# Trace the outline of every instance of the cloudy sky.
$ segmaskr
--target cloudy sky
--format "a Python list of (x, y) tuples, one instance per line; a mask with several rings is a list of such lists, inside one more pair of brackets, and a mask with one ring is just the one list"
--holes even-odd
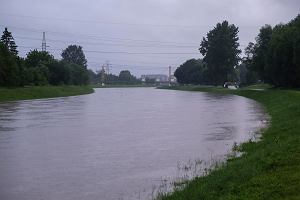
[(281, 22), (286, 23), (300, 13), (300, 0), (294, 0), (175, 0), (64, 0), (1, 0), (0, 15), (0, 25), (1, 33), (6, 26), (12, 32), (18, 46), (19, 55), (23, 57), (32, 49), (41, 49), (42, 37), (42, 31), (46, 32), (47, 50), (59, 59), (62, 50), (70, 44), (77, 44), (82, 46), (86, 55), (89, 69), (99, 70), (102, 64), (108, 62), (110, 63), (110, 72), (118, 74), (121, 69), (128, 69), (136, 76), (152, 73), (167, 74), (169, 65), (174, 69), (187, 59), (201, 57), (198, 50), (202, 37), (219, 22), (227, 20), (239, 27), (240, 46), (243, 50), (249, 41), (254, 41), (260, 27), (265, 24), (275, 25)]

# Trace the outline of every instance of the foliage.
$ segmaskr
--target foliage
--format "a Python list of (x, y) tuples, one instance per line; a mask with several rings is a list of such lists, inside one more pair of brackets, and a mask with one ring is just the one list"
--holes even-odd
[(27, 68), (36, 67), (37, 67), (42, 64), (46, 64), (50, 62), (54, 61), (54, 57), (47, 52), (45, 51), (39, 51), (35, 49), (36, 50), (30, 51), (31, 52), (27, 53), (27, 56), (25, 60), (25, 64)]
[(196, 178), (188, 183), (182, 190), (177, 190), (173, 193), (164, 195), (158, 199), (165, 200), (181, 200), (186, 199), (193, 200), (204, 199), (208, 200), (223, 199), (238, 199), (253, 200), (268, 199), (272, 200), (291, 199), (300, 199), (300, 193), (299, 189), (300, 185), (300, 148), (299, 144), (300, 140), (300, 136), (299, 132), (300, 126), (299, 106), (300, 96), (298, 91), (269, 89), (264, 91), (246, 90), (229, 90), (212, 87), (184, 86), (170, 88), (173, 89), (199, 91), (212, 92), (226, 94), (236, 94), (256, 100), (264, 105), (268, 113), (272, 118), (271, 124), (267, 129), (263, 131), (261, 140), (257, 142), (250, 141), (240, 146), (239, 150), (243, 152), (240, 157), (232, 158), (228, 160), (225, 164), (212, 171), (206, 176)]
[(209, 81), (205, 78), (207, 78), (207, 69), (205, 65), (201, 59), (197, 60), (195, 59), (192, 59), (188, 60), (177, 68), (174, 74), (174, 75), (179, 83), (186, 84), (205, 84)]
[(5, 29), (2, 36), (1, 35), (1, 39), (0, 41), (7, 47), (10, 52), (16, 56), (17, 56), (18, 52), (17, 49), (17, 45), (16, 45), (13, 37), (11, 32), (8, 31), (6, 27)]
[(252, 63), (251, 67), (252, 71), (256, 71), (260, 80), (264, 81), (267, 79), (267, 75), (265, 71), (265, 69), (267, 62), (268, 53), (269, 45), (272, 35), (272, 28), (270, 25), (266, 25), (261, 28), (259, 33), (257, 37), (256, 38), (256, 44), (252, 46), (249, 45), (253, 45), (250, 42), (248, 47), (247, 47), (252, 54), (252, 58), (250, 58), (252, 62)]
[(267, 25), (261, 28), (259, 33), (256, 39), (256, 44), (252, 48), (250, 52), (253, 54), (251, 58), (249, 55), (247, 62), (249, 69), (255, 73), (257, 73), (260, 79), (277, 87), (300, 87), (300, 15), (299, 15), (287, 24), (280, 24), (276, 26), (272, 29), (272, 26)]
[(238, 63), (239, 59), (239, 55), (241, 52), (238, 48), (239, 46), (238, 39), (238, 29), (234, 24), (230, 24), (226, 21), (221, 22), (223, 23), (218, 23), (214, 29), (208, 32), (206, 38), (204, 37), (201, 43), (199, 48), (200, 52), (204, 57), (204, 61), (207, 65), (208, 72), (208, 76), (211, 83), (215, 85), (222, 85), (228, 80), (228, 76), (233, 72), (234, 68)]
[(83, 51), (81, 46), (74, 45), (70, 45), (64, 50), (63, 51), (61, 55), (64, 62), (69, 63), (76, 64), (82, 66), (86, 68), (87, 66), (87, 59), (86, 61), (85, 55)]
[(269, 46), (269, 53), (267, 58), (267, 62), (265, 72), (268, 76), (267, 82), (275, 86), (280, 87), (300, 87), (300, 14), (296, 18), (289, 23), (285, 25), (278, 25), (274, 27), (272, 37)]
[(126, 70), (124, 70), (119, 73), (118, 82), (125, 84), (134, 84), (139, 82), (136, 77), (131, 74), (130, 71)]
[(64, 84), (66, 85), (71, 83), (70, 78), (71, 80), (70, 73), (71, 73), (70, 70), (69, 66), (65, 64), (61, 61), (53, 60), (53, 61), (48, 63), (47, 65), (49, 72), (49, 84), (54, 85), (60, 85)]
[(89, 80), (88, 72), (85, 66), (80, 65), (72, 63), (68, 65), (68, 66), (70, 70), (70, 78), (71, 84), (76, 85), (83, 85), (88, 84)]
[(0, 86), (18, 86), (22, 85), (22, 76), (20, 75), (21, 73), (21, 67), (18, 65), (16, 57), (12, 52), (10, 52), (6, 45), (4, 45), (1, 41), (0, 44)]
[(51, 84), (52, 85), (65, 85), (69, 84), (74, 85), (81, 85), (88, 84), (89, 80), (89, 76), (86, 67), (86, 60), (81, 46), (71, 45), (62, 53), (63, 59), (62, 61), (54, 59), (54, 56), (45, 51), (39, 51), (36, 49), (28, 52), (26, 58), (24, 59), (17, 56), (16, 46), (11, 33), (5, 28), (4, 34), (1, 38), (0, 47), (0, 86), (13, 86), (34, 85), (38, 86)]

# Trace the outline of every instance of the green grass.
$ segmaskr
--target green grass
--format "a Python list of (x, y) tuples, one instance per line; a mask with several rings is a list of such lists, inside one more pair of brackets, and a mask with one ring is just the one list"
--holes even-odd
[(123, 84), (125, 85), (115, 84), (107, 85), (103, 86), (100, 84), (96, 84), (91, 86), (94, 88), (128, 88), (143, 87), (156, 87), (156, 85), (145, 85), (141, 84), (129, 85)]
[(234, 94), (253, 99), (264, 105), (266, 110), (271, 117), (271, 124), (262, 134), (262, 140), (258, 142), (248, 142), (243, 144), (238, 148), (245, 153), (241, 157), (228, 159), (226, 163), (206, 176), (197, 178), (189, 182), (183, 190), (177, 191), (160, 198), (164, 200), (228, 200), (248, 199), (250, 200), (272, 199), (273, 200), (300, 199), (300, 92), (293, 90), (281, 90), (269, 89), (262, 91), (248, 90), (250, 89), (231, 90), (219, 88), (211, 88), (195, 86), (176, 86), (168, 89), (211, 92), (227, 94)]
[(273, 87), (271, 85), (267, 84), (254, 84), (256, 85), (251, 85), (244, 88), (245, 89), (270, 89)]
[(20, 100), (45, 98), (60, 97), (78, 95), (92, 93), (93, 91), (92, 87), (88, 86), (31, 86), (29, 87), (7, 88), (0, 88), (0, 102)]

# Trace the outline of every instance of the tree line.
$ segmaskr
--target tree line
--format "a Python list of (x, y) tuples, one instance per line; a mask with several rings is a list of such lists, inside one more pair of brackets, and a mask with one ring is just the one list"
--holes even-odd
[(209, 31), (206, 36), (202, 40), (199, 50), (204, 59), (192, 59), (188, 60), (178, 67), (174, 74), (178, 82), (184, 84), (195, 84), (218, 85), (222, 85), (226, 82), (237, 82), (242, 85), (246, 85), (261, 82), (270, 84), (276, 87), (300, 87), (300, 14), (298, 16), (286, 24), (279, 24), (274, 27), (267, 25), (261, 27), (254, 43), (250, 42), (244, 51), (244, 57), (240, 57), (241, 51), (239, 48), (238, 35), (239, 30), (236, 26), (225, 21), (216, 25), (213, 30)]
[(27, 85), (83, 85), (89, 83), (89, 73), (87, 69), (87, 62), (81, 46), (73, 45), (69, 45), (61, 54), (62, 58), (61, 60), (55, 59), (53, 55), (46, 51), (33, 50), (27, 53), (26, 59), (18, 56), (17, 46), (11, 33), (5, 28), (0, 41), (0, 86), (10, 87), (11, 86), (15, 87)]
[(89, 70), (89, 72), (90, 82), (93, 84), (100, 84), (102, 83), (112, 85), (130, 85), (141, 84), (141, 80), (140, 80), (133, 75), (131, 73), (129, 70), (124, 70), (120, 71), (119, 75), (115, 75), (110, 73), (108, 74), (104, 71), (106, 70), (102, 70), (96, 73), (91, 70)]

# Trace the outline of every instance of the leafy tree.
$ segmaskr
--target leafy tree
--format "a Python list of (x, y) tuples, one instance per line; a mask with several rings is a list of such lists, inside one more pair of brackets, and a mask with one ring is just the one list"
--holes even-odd
[(201, 59), (197, 60), (195, 59), (191, 59), (189, 60), (188, 60), (175, 70), (175, 71), (174, 75), (179, 83), (186, 84), (205, 84), (207, 83), (206, 70), (207, 70), (205, 65)]
[(271, 39), (269, 44), (267, 61), (265, 71), (266, 74), (268, 74), (267, 81), (277, 87), (281, 86), (288, 87), (300, 87), (300, 15), (299, 15), (285, 26), (281, 24), (274, 27)]
[(262, 27), (261, 27), (260, 31), (257, 37), (256, 38), (256, 44), (251, 46), (247, 46), (249, 47), (249, 54), (252, 54), (252, 58), (251, 70), (256, 71), (260, 79), (260, 80), (264, 81), (268, 78), (266, 72), (265, 74), (265, 69), (269, 52), (268, 53), (269, 45), (272, 35), (272, 28), (270, 25), (266, 25)]
[(118, 80), (120, 83), (127, 84), (134, 84), (140, 82), (129, 72), (131, 71), (125, 70), (124, 70), (120, 72), (119, 75)]
[(49, 72), (49, 82), (52, 86), (53, 85), (70, 84), (71, 80), (71, 70), (68, 65), (64, 63), (61, 61), (53, 60), (53, 61), (47, 64), (47, 65)]
[(17, 46), (12, 35), (13, 34), (6, 29), (8, 28), (5, 28), (5, 29), (2, 36), (1, 37), (1, 42), (7, 47), (9, 51), (15, 55), (19, 54), (18, 53), (17, 48)]
[(16, 56), (11, 52), (9, 50), (7, 46), (1, 42), (0, 43), (0, 86), (18, 86), (22, 84), (22, 82), (20, 74), (20, 68), (18, 65)]
[(25, 79), (24, 81), (25, 85), (35, 85), (37, 86), (46, 85), (48, 84), (49, 76), (49, 71), (46, 65), (45, 65), (41, 63), (36, 67), (32, 67), (28, 68), (28, 67), (25, 68), (23, 73), (25, 74)]
[(211, 83), (215, 85), (222, 85), (228, 79), (228, 75), (233, 72), (234, 67), (238, 64), (239, 59), (239, 55), (242, 51), (238, 49), (239, 45), (238, 40), (239, 40), (238, 35), (239, 30), (236, 26), (232, 24), (231, 25), (226, 21), (221, 22), (223, 23), (218, 23), (214, 29), (208, 32), (206, 38), (203, 38), (199, 48), (200, 52), (204, 57), (203, 61), (207, 63), (207, 65), (209, 78)]
[(83, 51), (81, 46), (74, 45), (70, 45), (64, 50), (63, 51), (61, 55), (64, 62), (76, 64), (82, 66), (87, 67), (87, 61), (85, 57), (85, 55)]
[(76, 85), (83, 85), (88, 84), (89, 80), (88, 72), (84, 66), (72, 63), (68, 65), (70, 70), (71, 82), (71, 84)]
[(36, 50), (30, 51), (27, 55), (27, 56), (25, 60), (25, 63), (27, 67), (37, 67), (41, 64), (45, 64), (54, 61), (54, 57), (47, 52), (43, 51), (39, 51), (35, 49)]

